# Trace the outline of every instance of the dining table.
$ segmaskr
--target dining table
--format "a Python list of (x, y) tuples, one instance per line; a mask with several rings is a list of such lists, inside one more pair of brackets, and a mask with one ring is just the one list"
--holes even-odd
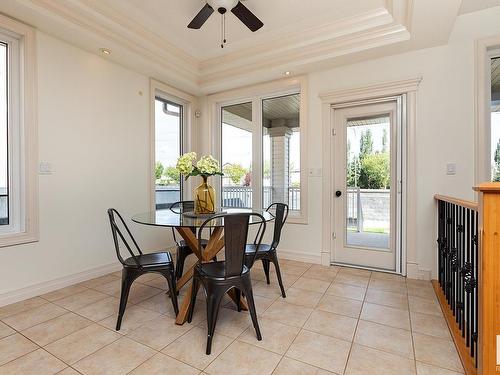
[[(224, 248), (224, 217), (218, 217), (209, 221), (206, 226), (210, 233), (207, 243), (201, 251), (198, 246), (198, 230), (205, 221), (210, 218), (210, 215), (196, 215), (192, 212), (184, 212), (175, 210), (168, 208), (133, 215), (132, 220), (136, 223), (151, 226), (169, 228), (174, 228), (184, 240), (201, 263), (211, 262), (214, 257)], [(181, 325), (187, 321), (191, 300), (191, 296), (193, 292), (191, 283), (194, 271), (195, 263), (184, 272), (181, 278), (177, 280), (176, 287), (178, 293), (185, 285), (188, 289), (176, 318), (176, 324)], [(249, 209), (232, 208), (223, 210), (224, 213), (252, 212), (257, 213), (263, 216), (266, 222), (274, 220), (272, 213), (267, 211), (257, 211)], [(256, 216), (250, 216), (249, 221), (249, 225), (260, 224), (262, 219)], [(249, 310), (246, 301), (243, 297), (239, 300), (241, 310)], [(234, 289), (227, 292), (229, 296), (236, 304), (238, 300)]]

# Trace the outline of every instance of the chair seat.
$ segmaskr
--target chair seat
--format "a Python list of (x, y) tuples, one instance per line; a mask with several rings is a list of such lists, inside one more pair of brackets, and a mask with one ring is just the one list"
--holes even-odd
[[(170, 252), (158, 252), (156, 253), (152, 253), (140, 255), (136, 257), (137, 260), (142, 267), (155, 267), (165, 265), (172, 263), (172, 258)], [(133, 257), (125, 259), (125, 266), (133, 267), (137, 267), (137, 263), (135, 261)]]
[[(186, 242), (185, 240), (181, 240), (178, 242), (178, 246), (181, 247), (189, 247)], [(208, 244), (208, 240), (204, 239), (203, 238), (201, 242), (203, 246), (206, 246)]]
[[(255, 253), (256, 249), (256, 245), (252, 244), (247, 244), (245, 249), (245, 253), (247, 254), (251, 254)], [(261, 244), (259, 247), (258, 252), (260, 253), (269, 252), (271, 249), (271, 245), (265, 244)]]
[[(215, 279), (225, 279), (225, 261), (220, 261), (218, 262), (214, 262), (199, 264), (196, 266), (199, 273), (204, 277)], [(249, 268), (246, 266), (243, 267), (242, 275), (249, 272)]]

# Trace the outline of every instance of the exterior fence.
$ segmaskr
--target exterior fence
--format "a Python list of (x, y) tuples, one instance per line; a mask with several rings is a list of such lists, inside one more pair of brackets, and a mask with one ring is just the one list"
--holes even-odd
[(346, 220), (348, 229), (363, 233), (365, 227), (375, 227), (390, 230), (390, 190), (382, 189), (361, 189), (357, 187), (351, 187), (347, 189), (347, 203), (346, 201), (347, 215)]

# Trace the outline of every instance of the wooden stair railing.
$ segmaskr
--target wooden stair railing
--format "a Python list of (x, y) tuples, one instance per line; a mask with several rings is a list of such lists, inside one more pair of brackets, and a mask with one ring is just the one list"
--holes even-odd
[(497, 357), (497, 336), (500, 332), (500, 183), (485, 183), (474, 188), (479, 194), (479, 203), (457, 199), (448, 196), (436, 195), (438, 218), (438, 280), (433, 281), (434, 288), (467, 375), (500, 375), (500, 364)]

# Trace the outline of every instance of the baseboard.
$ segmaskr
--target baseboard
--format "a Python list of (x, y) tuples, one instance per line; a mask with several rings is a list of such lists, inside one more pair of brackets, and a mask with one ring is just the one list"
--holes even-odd
[(321, 264), (321, 254), (316, 255), (309, 253), (290, 250), (289, 250), (278, 248), (278, 255), (280, 258), (304, 262), (316, 264)]
[(417, 263), (407, 263), (407, 278), (411, 279), (426, 280), (431, 280), (431, 276), (432, 274), (431, 270), (427, 270), (421, 269)]
[(113, 272), (120, 270), (123, 267), (117, 262), (113, 262), (113, 263), (101, 266), (81, 272), (33, 285), (6, 293), (0, 294), (0, 307), (27, 299), (47, 293), (75, 284)]

